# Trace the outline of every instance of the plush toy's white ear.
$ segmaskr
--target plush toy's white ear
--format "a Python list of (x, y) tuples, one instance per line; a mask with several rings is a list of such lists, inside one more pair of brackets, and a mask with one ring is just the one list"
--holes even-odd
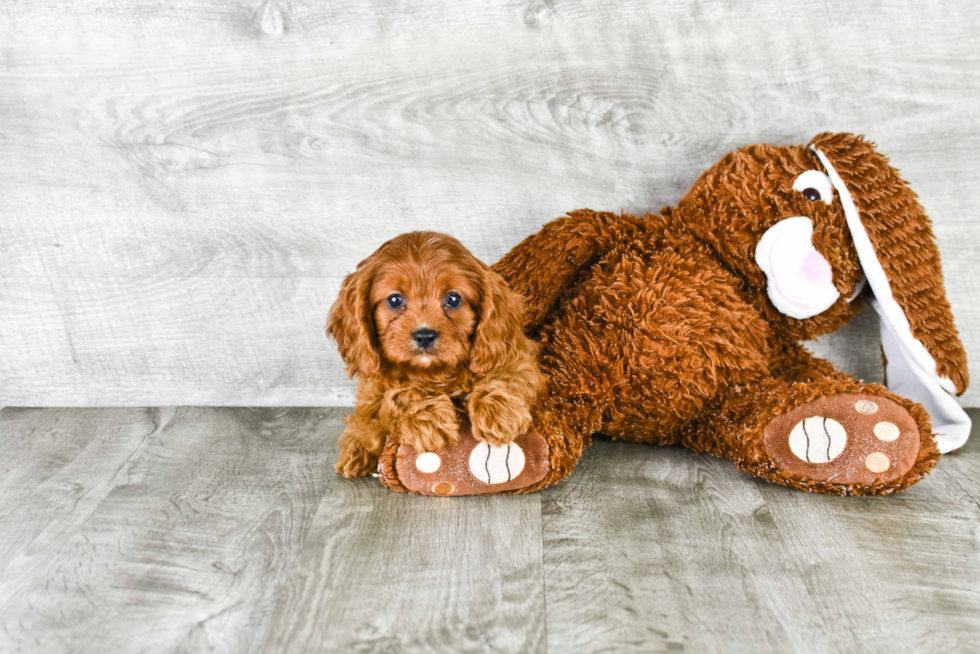
[[(929, 368), (920, 365), (918, 358), (907, 346), (912, 333), (907, 329), (907, 319), (904, 326), (891, 319), (883, 304), (876, 297), (870, 301), (879, 314), (881, 339), (886, 362), (886, 380), (888, 388), (897, 394), (922, 404), (930, 414), (933, 429), (940, 452), (944, 454), (960, 448), (967, 442), (971, 431), (971, 419), (947, 389), (950, 380), (940, 377), (936, 372), (934, 360)], [(921, 348), (919, 341), (911, 340)]]
[[(944, 453), (963, 447), (969, 436), (972, 422), (951, 394), (965, 390), (968, 378), (962, 345), (959, 341), (943, 290), (938, 254), (928, 219), (915, 200), (915, 196), (871, 145), (859, 137), (848, 135), (820, 135), (810, 146), (823, 165), (838, 195), (865, 276), (874, 296), (870, 302), (879, 314), (882, 346), (886, 360), (886, 382), (890, 390), (921, 404), (930, 412), (938, 448)], [(842, 177), (842, 160), (851, 170), (848, 183)], [(857, 152), (847, 159), (846, 147), (853, 144)], [(859, 174), (867, 175), (867, 180), (854, 179)], [(833, 152), (837, 167), (827, 151)]]

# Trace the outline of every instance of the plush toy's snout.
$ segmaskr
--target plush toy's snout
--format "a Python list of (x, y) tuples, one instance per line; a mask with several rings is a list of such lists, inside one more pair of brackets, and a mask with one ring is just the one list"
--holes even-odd
[(767, 276), (767, 290), (770, 301), (782, 313), (797, 319), (809, 318), (830, 308), (837, 300), (840, 294), (833, 282), (832, 268), (826, 258), (815, 249), (812, 243), (813, 223), (808, 217), (798, 216), (781, 220), (765, 232), (755, 251), (755, 261)]

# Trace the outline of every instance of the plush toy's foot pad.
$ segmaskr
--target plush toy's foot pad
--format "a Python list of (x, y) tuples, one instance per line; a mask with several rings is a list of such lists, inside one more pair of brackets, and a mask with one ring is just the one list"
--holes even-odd
[(764, 430), (765, 450), (779, 468), (792, 475), (815, 481), (864, 485), (888, 483), (905, 475), (915, 464), (920, 447), (920, 435), (915, 421), (902, 407), (888, 399), (861, 394), (843, 394), (816, 399), (774, 419)]
[(426, 495), (450, 496), (490, 494), (521, 489), (541, 481), (549, 470), (549, 452), (546, 440), (534, 431), (522, 435), (509, 445), (491, 446), (476, 440), (467, 425), (461, 425), (459, 442), (448, 446), (441, 452), (428, 452), (418, 453), (409, 445), (400, 445), (397, 451), (395, 465), (399, 481), (409, 491)]

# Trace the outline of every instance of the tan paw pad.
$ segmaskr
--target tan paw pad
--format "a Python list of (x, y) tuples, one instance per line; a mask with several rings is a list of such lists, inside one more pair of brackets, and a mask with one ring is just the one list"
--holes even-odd
[(874, 428), (874, 433), (876, 437), (883, 441), (893, 441), (900, 436), (900, 429), (894, 424), (890, 422), (878, 422)]
[(440, 482), (432, 485), (432, 492), (436, 495), (443, 496), (447, 496), (452, 495), (455, 491), (455, 487), (453, 484), (446, 482)]
[(415, 461), (416, 468), (422, 473), (429, 474), (433, 473), (438, 470), (441, 465), (441, 460), (438, 454), (434, 452), (425, 452), (418, 455)]
[(871, 414), (875, 413), (878, 409), (878, 405), (874, 401), (868, 400), (858, 400), (855, 404), (855, 410), (863, 414)]
[(870, 472), (879, 473), (886, 471), (890, 466), (890, 461), (887, 455), (877, 452), (869, 454), (864, 463)]

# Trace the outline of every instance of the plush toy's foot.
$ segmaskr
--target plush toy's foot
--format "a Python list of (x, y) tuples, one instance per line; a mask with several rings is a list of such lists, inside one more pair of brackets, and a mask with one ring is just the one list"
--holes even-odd
[(447, 496), (478, 495), (517, 491), (541, 482), (550, 469), (548, 444), (541, 435), (533, 431), (522, 435), (509, 445), (492, 446), (474, 439), (469, 423), (460, 426), (460, 441), (447, 445), (442, 452), (418, 452), (409, 445), (397, 445), (389, 440), (379, 468), (381, 480), (389, 489), (426, 495)]
[(887, 398), (862, 394), (840, 394), (819, 398), (797, 407), (773, 420), (765, 427), (764, 442), (766, 453), (783, 473), (795, 478), (842, 485), (872, 486), (891, 483), (905, 476), (916, 463), (920, 449), (920, 435), (916, 422), (905, 409)]

